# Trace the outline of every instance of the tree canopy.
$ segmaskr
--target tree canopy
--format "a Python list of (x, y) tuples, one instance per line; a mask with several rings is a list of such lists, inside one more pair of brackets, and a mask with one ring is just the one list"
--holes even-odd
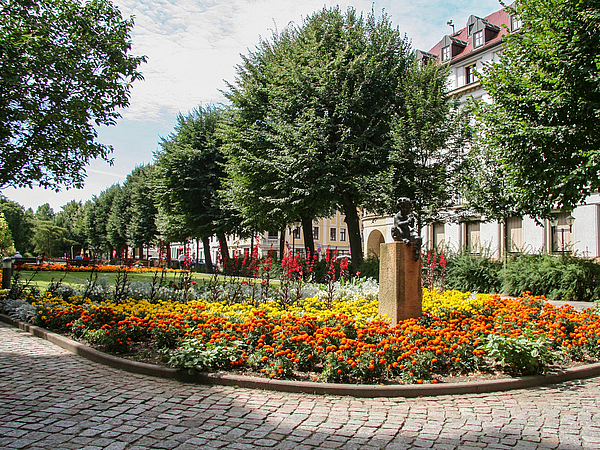
[[(225, 233), (230, 233), (235, 229), (237, 222), (235, 213), (222, 202), (219, 193), (224, 175), (222, 164), (224, 160), (221, 150), (222, 143), (216, 132), (218, 123), (223, 115), (222, 107), (210, 106), (196, 108), (186, 116), (179, 114), (175, 131), (161, 142), (162, 149), (155, 154), (157, 182), (157, 200), (162, 212), (163, 232), (167, 226), (172, 237), (182, 242), (190, 238), (207, 238), (216, 234), (220, 241), (222, 256), (227, 261), (228, 255)], [(208, 260), (209, 249), (205, 247), (205, 254)]]
[(499, 63), (489, 65), (480, 78), (493, 102), (489, 104), (480, 104), (477, 113), (482, 121), (481, 138), (478, 148), (481, 156), (479, 162), (491, 161), (487, 175), (502, 178), (502, 189), (500, 201), (495, 197), (473, 195), (472, 203), (492, 212), (502, 212), (509, 203), (516, 213), (549, 218), (555, 209), (568, 210), (574, 207), (589, 194), (600, 189), (600, 74), (600, 2), (596, 0), (520, 0), (508, 11), (522, 20), (521, 30), (507, 34)]
[(448, 69), (433, 62), (424, 63), (413, 63), (400, 87), (404, 100), (404, 107), (392, 119), (391, 134), (393, 141), (390, 157), (391, 167), (380, 182), (383, 206), (375, 204), (374, 209), (382, 209), (389, 214), (397, 211), (396, 200), (402, 196), (412, 199), (413, 211), (417, 219), (418, 233), (424, 225), (440, 219), (440, 214), (456, 203), (459, 195), (458, 179), (464, 168), (464, 149), (470, 134), (469, 118), (466, 109), (461, 109), (458, 101), (447, 95)]
[(124, 20), (119, 10), (108, 0), (92, 0), (83, 4), (78, 0), (6, 0), (0, 6), (0, 186), (29, 187), (37, 185), (58, 190), (62, 187), (82, 187), (85, 176), (85, 167), (90, 159), (99, 158), (110, 161), (111, 146), (96, 142), (98, 126), (115, 124), (120, 115), (119, 109), (129, 105), (129, 92), (132, 82), (142, 77), (137, 68), (146, 58), (130, 55), (131, 44), (129, 35), (133, 25), (133, 19)]
[(373, 194), (371, 178), (387, 166), (390, 137), (389, 118), (401, 103), (398, 87), (406, 68), (409, 47), (385, 15), (378, 19), (372, 13), (364, 17), (351, 8), (344, 13), (337, 7), (323, 9), (308, 17), (300, 27), (290, 27), (270, 41), (263, 41), (255, 52), (249, 55), (238, 69), (238, 79), (228, 95), (233, 104), (248, 121), (249, 126), (238, 129), (247, 142), (260, 142), (258, 146), (245, 146), (241, 155), (247, 164), (268, 160), (269, 164), (262, 165), (277, 187), (273, 201), (290, 207), (280, 215), (285, 220), (296, 220), (288, 209), (292, 206), (322, 204), (313, 214), (336, 207), (345, 213), (354, 271), (361, 264), (362, 252), (358, 207), (365, 205)]

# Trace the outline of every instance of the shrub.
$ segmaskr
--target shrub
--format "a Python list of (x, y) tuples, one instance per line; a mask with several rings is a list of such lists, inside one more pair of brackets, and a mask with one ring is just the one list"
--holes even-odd
[(579, 301), (600, 301), (600, 265), (590, 260), (572, 256), (563, 256), (557, 257), (545, 254), (539, 255), (532, 255), (524, 254), (509, 259), (504, 277), (503, 290), (506, 294), (516, 296), (528, 291), (535, 295), (543, 295), (552, 300)]
[(488, 256), (484, 255), (474, 255), (467, 252), (447, 255), (446, 280), (446, 289), (463, 291), (493, 293), (500, 293), (502, 289), (502, 277), (503, 263)]
[(211, 343), (206, 343), (195, 338), (188, 338), (183, 340), (181, 346), (170, 353), (170, 358), (168, 363), (171, 367), (193, 371), (202, 371), (218, 369), (228, 369), (240, 364), (238, 349), (241, 345), (241, 341), (235, 341)]
[(365, 259), (364, 259), (359, 269), (360, 275), (358, 275), (362, 278), (371, 278), (379, 281), (379, 275), (380, 261), (378, 255), (372, 255)]

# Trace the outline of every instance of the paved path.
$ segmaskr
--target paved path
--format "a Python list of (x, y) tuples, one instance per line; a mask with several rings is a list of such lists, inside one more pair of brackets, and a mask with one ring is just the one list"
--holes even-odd
[(600, 448), (600, 378), (567, 383), (562, 385), (501, 393), (410, 399), (367, 399), (282, 393), (189, 384), (127, 373), (91, 362), (27, 333), (0, 323), (0, 448), (57, 449), (234, 449), (273, 448), (298, 450), (335, 448), (352, 449), (514, 449), (556, 449), (567, 450)]

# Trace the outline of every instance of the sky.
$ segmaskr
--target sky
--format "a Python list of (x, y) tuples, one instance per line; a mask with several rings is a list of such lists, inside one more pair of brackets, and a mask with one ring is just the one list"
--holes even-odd
[(241, 56), (253, 51), (261, 39), (269, 39), (275, 30), (282, 30), (290, 24), (301, 25), (304, 19), (324, 7), (338, 6), (344, 11), (349, 7), (366, 14), (373, 10), (378, 17), (384, 12), (389, 15), (393, 25), (409, 38), (413, 49), (428, 50), (453, 29), (446, 23), (451, 19), (457, 31), (465, 26), (470, 14), (484, 17), (502, 8), (498, 0), (371, 0), (327, 2), (315, 0), (112, 0), (124, 17), (134, 16), (135, 25), (131, 33), (132, 55), (146, 55), (148, 61), (139, 67), (145, 79), (134, 82), (129, 107), (121, 111), (122, 117), (115, 126), (98, 129), (98, 141), (113, 146), (113, 166), (101, 160), (92, 161), (86, 169), (87, 176), (84, 188), (56, 192), (39, 188), (3, 189), (1, 194), (34, 211), (41, 205), (47, 203), (57, 212), (71, 200), (89, 200), (111, 185), (123, 182), (128, 174), (137, 166), (153, 162), (153, 155), (159, 148), (160, 139), (172, 133), (179, 113), (185, 114), (198, 106), (219, 103), (227, 104), (222, 92), (227, 89), (227, 84), (235, 81), (235, 67), (241, 63)]

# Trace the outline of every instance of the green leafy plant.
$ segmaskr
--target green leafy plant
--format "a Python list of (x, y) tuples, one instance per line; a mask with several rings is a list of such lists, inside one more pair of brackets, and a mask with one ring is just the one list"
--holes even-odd
[(493, 334), (489, 335), (483, 347), (488, 356), (494, 359), (504, 370), (513, 375), (531, 375), (544, 373), (547, 365), (556, 360), (557, 354), (551, 349), (552, 341), (544, 335), (534, 335), (529, 329), (523, 335), (516, 337), (497, 334)]
[(242, 343), (239, 341), (228, 342), (206, 343), (194, 338), (187, 338), (182, 341), (181, 346), (170, 353), (170, 357), (168, 363), (171, 367), (193, 371), (201, 371), (230, 368), (238, 364), (239, 358), (238, 349)]

